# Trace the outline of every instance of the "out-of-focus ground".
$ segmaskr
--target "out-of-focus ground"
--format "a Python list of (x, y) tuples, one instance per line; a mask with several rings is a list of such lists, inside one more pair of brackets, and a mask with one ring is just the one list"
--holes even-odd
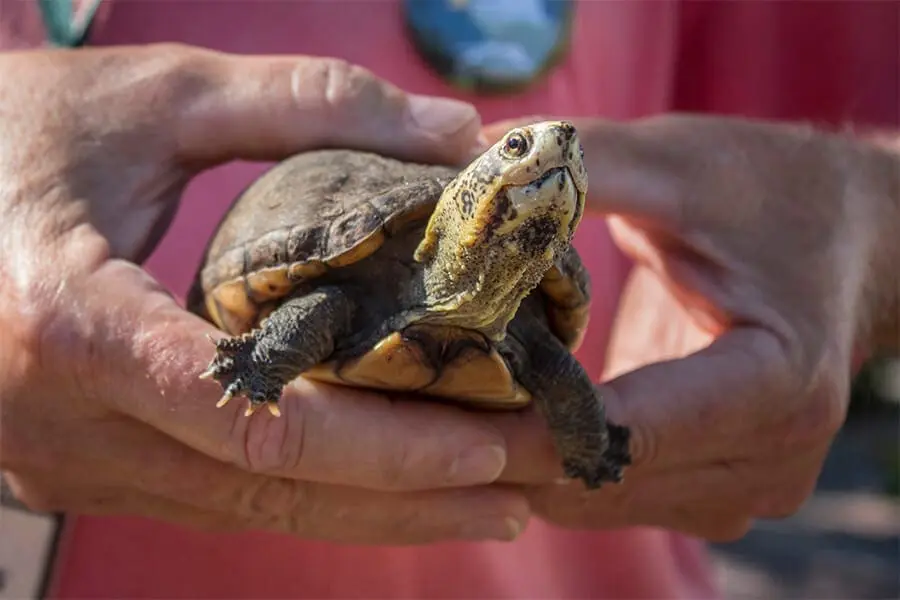
[(867, 374), (876, 380), (858, 381), (848, 421), (833, 446), (814, 494), (797, 515), (787, 519), (758, 522), (752, 531), (737, 543), (714, 545), (713, 552), (727, 598), (737, 600), (837, 600), (900, 599), (900, 423), (900, 361), (884, 362), (877, 371)]

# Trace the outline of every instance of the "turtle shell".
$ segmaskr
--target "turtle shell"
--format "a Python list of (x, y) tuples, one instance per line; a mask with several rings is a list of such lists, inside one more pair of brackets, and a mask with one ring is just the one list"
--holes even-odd
[[(348, 338), (334, 357), (304, 373), (304, 377), (347, 385), (405, 391), (415, 391), (493, 406), (522, 406), (530, 400), (528, 392), (517, 385), (507, 364), (490, 341), (477, 332), (451, 327), (419, 324), (397, 327), (391, 318), (414, 305), (422, 290), (409, 282), (412, 253), (443, 190), (459, 171), (448, 167), (402, 162), (366, 152), (343, 150), (324, 150), (299, 154), (272, 167), (240, 194), (224, 217), (209, 244), (187, 300), (188, 308), (233, 336), (252, 330), (290, 294), (301, 293), (325, 282), (341, 285), (365, 279), (375, 282), (357, 300), (368, 307), (359, 327), (368, 331)], [(572, 247), (545, 276), (537, 292), (549, 330), (573, 351), (579, 346), (588, 321), (590, 281), (577, 253)]]

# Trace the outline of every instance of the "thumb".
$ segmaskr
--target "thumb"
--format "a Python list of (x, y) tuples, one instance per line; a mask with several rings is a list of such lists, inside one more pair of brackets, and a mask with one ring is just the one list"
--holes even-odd
[(176, 95), (172, 123), (180, 158), (186, 162), (219, 163), (235, 159), (276, 160), (306, 149), (338, 146), (378, 152), (399, 158), (424, 162), (457, 163), (465, 159), (477, 142), (481, 119), (472, 105), (456, 100), (408, 94), (365, 69), (337, 59), (308, 56), (241, 56), (186, 47), (175, 50), (181, 55), (166, 76), (166, 85), (185, 92)]
[(701, 465), (713, 460), (748, 459), (754, 450), (752, 443), (772, 443), (770, 450), (774, 454), (803, 442), (817, 433), (818, 419), (809, 420), (809, 413), (783, 405), (797, 379), (779, 339), (762, 328), (745, 327), (729, 330), (706, 347), (688, 355), (650, 363), (609, 380), (600, 386), (610, 419), (631, 429), (631, 449), (635, 468), (658, 471)]

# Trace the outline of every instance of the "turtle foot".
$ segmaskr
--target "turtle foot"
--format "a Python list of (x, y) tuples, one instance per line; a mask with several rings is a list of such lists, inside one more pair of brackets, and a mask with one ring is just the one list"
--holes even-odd
[(628, 449), (630, 433), (627, 428), (613, 424), (608, 424), (609, 440), (609, 447), (599, 456), (580, 456), (564, 460), (563, 466), (566, 477), (581, 480), (588, 490), (599, 489), (605, 483), (622, 483), (624, 468), (631, 465), (632, 460)]
[(276, 417), (282, 416), (278, 404), (281, 395), (282, 383), (271, 376), (265, 362), (256, 357), (257, 339), (253, 334), (247, 334), (242, 336), (215, 340), (216, 354), (205, 371), (199, 377), (203, 379), (214, 379), (223, 387), (224, 393), (216, 405), (217, 409), (223, 407), (235, 396), (244, 396), (250, 401), (244, 415), (249, 417), (260, 407), (265, 404), (272, 415)]
[(601, 488), (606, 483), (619, 483), (622, 479), (622, 468), (608, 464), (604, 461), (598, 465), (595, 463), (588, 463), (581, 461), (564, 461), (563, 465), (566, 478), (581, 480), (589, 491)]

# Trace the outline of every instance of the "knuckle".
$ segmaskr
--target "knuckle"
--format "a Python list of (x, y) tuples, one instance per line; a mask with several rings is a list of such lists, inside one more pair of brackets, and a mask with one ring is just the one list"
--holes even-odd
[(165, 42), (157, 42), (143, 46), (146, 52), (156, 56), (164, 57), (168, 57), (174, 60), (181, 60), (208, 53), (207, 51), (198, 47), (183, 42), (171, 41)]
[(841, 390), (832, 381), (800, 392), (800, 399), (796, 401), (796, 407), (775, 431), (777, 439), (777, 450), (795, 452), (799, 449), (816, 447), (833, 438), (840, 431), (846, 417), (846, 392)]
[(322, 510), (322, 504), (317, 493), (317, 485), (309, 482), (293, 481), (281, 493), (283, 501), (278, 504), (278, 512), (274, 515), (280, 529), (295, 534), (305, 534), (309, 532), (313, 524), (324, 522), (324, 516), (320, 514)]
[(631, 469), (643, 469), (656, 463), (659, 457), (658, 447), (659, 445), (654, 429), (641, 422), (636, 421), (627, 425), (629, 430), (628, 449), (631, 455)]
[[(172, 129), (178, 128), (177, 120), (185, 111), (209, 99), (211, 91), (215, 91), (221, 71), (218, 66), (221, 55), (212, 50), (175, 42), (153, 44), (118, 55), (113, 60), (103, 61), (95, 74), (86, 74), (90, 79), (87, 85), (94, 87), (94, 94), (114, 111), (126, 114), (130, 129), (146, 137), (148, 147), (158, 146), (170, 151), (175, 149)], [(132, 97), (146, 98), (140, 103), (127, 102)], [(99, 118), (107, 118), (106, 113), (100, 113)], [(123, 95), (123, 85), (129, 87)]]
[(348, 117), (361, 113), (360, 108), (364, 107), (368, 110), (378, 107), (380, 100), (384, 95), (385, 85), (369, 70), (341, 59), (327, 58), (320, 61), (316, 66), (324, 101), (337, 116)]
[[(643, 523), (645, 515), (636, 500), (637, 495), (627, 484), (621, 488), (607, 487), (589, 492), (585, 491), (573, 492), (553, 486), (542, 486), (527, 494), (531, 512), (558, 526), (575, 529), (588, 528), (613, 528), (625, 525), (638, 525)], [(575, 485), (570, 483), (565, 486)]]
[(846, 416), (847, 397), (849, 393), (846, 387), (833, 380), (831, 380), (819, 386), (810, 396), (810, 401), (806, 407), (804, 420), (808, 423), (811, 434), (822, 440), (834, 437), (843, 426)]
[(407, 487), (407, 483), (411, 472), (409, 468), (412, 460), (412, 450), (408, 443), (401, 443), (398, 447), (398, 451), (384, 454), (379, 463), (379, 475), (382, 487), (388, 490), (398, 490)]
[(140, 62), (139, 69), (146, 75), (141, 85), (148, 87), (145, 96), (155, 100), (149, 103), (148, 118), (152, 116), (158, 124), (161, 117), (175, 118), (177, 113), (207, 97), (210, 90), (216, 88), (217, 60), (220, 56), (212, 51), (177, 43), (166, 43), (151, 47)]
[(278, 531), (302, 534), (308, 533), (310, 523), (316, 523), (316, 513), (320, 510), (314, 483), (262, 476), (258, 476), (237, 491), (237, 496), (234, 506), (242, 522)]
[(233, 425), (230, 430), (238, 435), (234, 445), (239, 446), (239, 451), (231, 453), (239, 459), (239, 466), (253, 473), (298, 476), (306, 469), (305, 453), (307, 434), (306, 428), (308, 420), (303, 413), (302, 403), (282, 403), (282, 408), (286, 414), (277, 419), (248, 419), (239, 403), (233, 401)]
[[(219, 55), (211, 50), (178, 42), (160, 42), (146, 46), (133, 56), (140, 65), (142, 73), (146, 74), (167, 84), (176, 84), (183, 79), (186, 75), (190, 76), (197, 73), (205, 73), (211, 65), (211, 60)], [(160, 91), (164, 92), (165, 88), (161, 86)], [(128, 65), (133, 68), (134, 64)]]
[(796, 418), (793, 429), (795, 435), (811, 444), (817, 445), (823, 441), (833, 438), (843, 425), (846, 414), (842, 401), (833, 396), (824, 395), (814, 395)]
[(401, 543), (431, 541), (439, 539), (450, 533), (448, 531), (454, 528), (450, 525), (443, 522), (432, 514), (416, 510), (405, 509), (396, 511), (383, 524), (384, 538), (390, 542)]
[(846, 416), (848, 368), (841, 370), (822, 351), (817, 358), (801, 351), (799, 343), (781, 343), (779, 351), (771, 353), (759, 380), (766, 383), (757, 390), (761, 398), (768, 398), (769, 418), (769, 437), (773, 444), (772, 451), (778, 453), (792, 451), (815, 445), (834, 437), (843, 425)]

